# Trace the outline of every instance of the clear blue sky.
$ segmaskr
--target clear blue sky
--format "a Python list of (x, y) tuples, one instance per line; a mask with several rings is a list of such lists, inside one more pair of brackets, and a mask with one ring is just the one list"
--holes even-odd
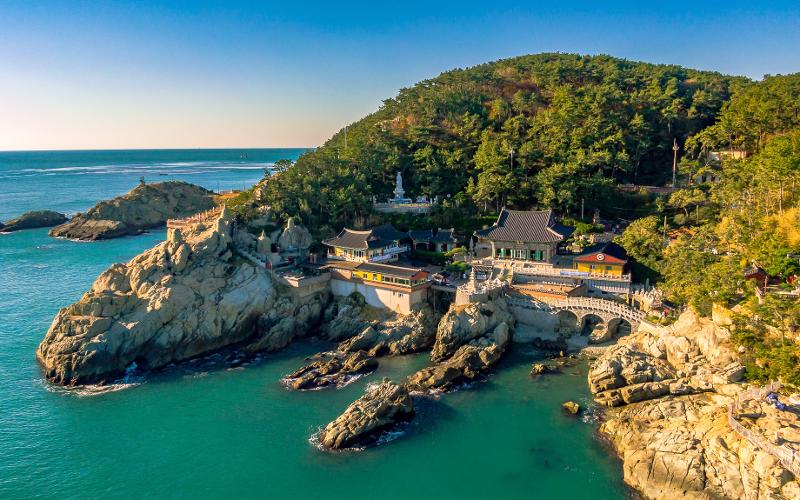
[(365, 2), (273, 2), (45, 1), (1, 0), (0, 5), (0, 149), (148, 148), (153, 147), (266, 147), (318, 145), (339, 128), (378, 108), (383, 98), (395, 95), (398, 89), (450, 69), (518, 55), (549, 51), (608, 54), (638, 60), (676, 64), (759, 78), (766, 74), (800, 72), (800, 2), (568, 2), (443, 1)]

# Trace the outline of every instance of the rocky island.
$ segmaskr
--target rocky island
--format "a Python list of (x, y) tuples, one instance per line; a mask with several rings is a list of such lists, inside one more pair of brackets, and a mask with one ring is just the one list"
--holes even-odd
[(179, 181), (169, 181), (160, 183), (147, 184), (143, 182), (125, 195), (106, 201), (101, 202), (86, 212), (77, 214), (67, 222), (59, 225), (50, 230), (50, 236), (82, 240), (97, 240), (137, 234), (147, 230), (163, 226), (168, 219), (185, 217), (212, 208), (214, 204), (213, 193), (199, 186)]
[(55, 226), (66, 223), (69, 219), (63, 214), (58, 212), (47, 210), (41, 211), (33, 211), (27, 212), (18, 217), (9, 220), (4, 223), (0, 223), (0, 232), (11, 232), (20, 230)]

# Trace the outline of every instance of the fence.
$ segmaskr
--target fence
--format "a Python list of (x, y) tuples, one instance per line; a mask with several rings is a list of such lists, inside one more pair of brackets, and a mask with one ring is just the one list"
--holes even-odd
[(736, 400), (731, 404), (728, 410), (728, 423), (735, 432), (755, 446), (765, 452), (773, 456), (780, 461), (784, 468), (790, 471), (796, 478), (800, 478), (800, 454), (798, 451), (788, 447), (775, 444), (767, 439), (762, 435), (747, 428), (738, 421), (735, 415), (741, 411), (741, 396), (744, 395), (746, 399), (754, 399), (762, 402), (768, 393), (777, 391), (781, 386), (771, 384), (765, 388), (751, 389), (743, 392), (738, 395)]

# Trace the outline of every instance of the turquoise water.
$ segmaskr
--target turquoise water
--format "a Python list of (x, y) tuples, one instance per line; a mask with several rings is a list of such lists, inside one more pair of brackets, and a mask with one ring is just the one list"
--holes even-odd
[[(305, 342), (237, 368), (220, 355), (177, 367), (131, 382), (123, 390), (99, 394), (58, 389), (43, 382), (33, 353), (58, 308), (77, 300), (99, 273), (112, 263), (126, 260), (164, 238), (163, 231), (110, 241), (82, 243), (51, 239), (44, 229), (0, 235), (0, 498), (350, 498), (623, 498), (626, 494), (618, 464), (594, 439), (596, 424), (590, 415), (580, 420), (563, 415), (559, 405), (568, 398), (589, 404), (584, 366), (534, 381), (527, 376), (535, 352), (525, 347), (514, 349), (486, 382), (418, 405), (418, 416), (396, 441), (359, 453), (325, 453), (311, 445), (307, 438), (361, 394), (366, 384), (383, 376), (397, 379), (425, 365), (426, 355), (382, 360), (379, 371), (342, 389), (299, 393), (285, 391), (277, 380), (300, 365), (305, 356), (327, 346)], [(92, 205), (74, 194), (83, 174), (53, 182), (48, 179), (4, 180), (4, 187), (19, 191), (16, 181), (52, 194), (28, 202), (29, 208), (40, 208), (41, 199), (72, 206)], [(98, 199), (112, 196), (123, 182), (110, 172), (93, 189)], [(199, 174), (206, 184), (244, 180), (247, 169), (235, 174)], [(74, 195), (60, 197), (62, 188)]]

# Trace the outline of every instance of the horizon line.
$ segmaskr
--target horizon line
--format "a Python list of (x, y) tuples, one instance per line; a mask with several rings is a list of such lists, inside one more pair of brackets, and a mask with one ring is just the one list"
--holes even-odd
[(270, 149), (304, 149), (306, 150), (318, 148), (320, 146), (298, 147), (294, 146), (290, 147), (199, 147), (195, 148), (179, 147), (157, 147), (149, 148), (145, 147), (127, 148), (74, 148), (52, 149), (16, 149), (12, 150), (0, 149), (0, 153), (14, 153), (37, 152), (79, 152), (102, 151), (193, 151), (216, 150), (256, 150), (261, 149), (265, 150)]

